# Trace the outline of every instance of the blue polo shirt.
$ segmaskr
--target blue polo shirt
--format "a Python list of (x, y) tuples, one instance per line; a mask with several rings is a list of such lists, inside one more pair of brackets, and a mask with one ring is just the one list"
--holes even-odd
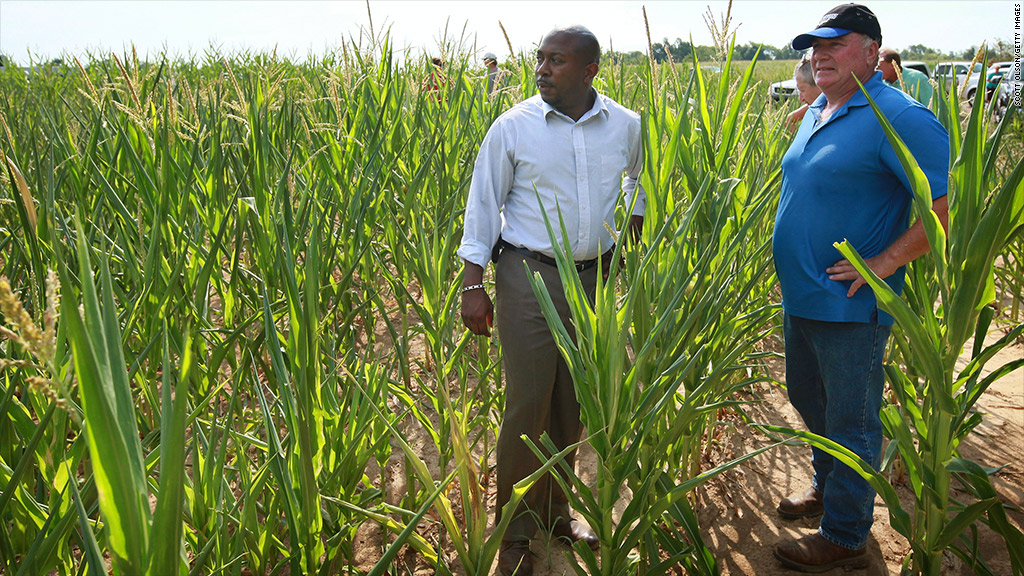
[[(824, 321), (892, 324), (893, 318), (878, 309), (871, 287), (862, 286), (852, 298), (846, 297), (851, 282), (830, 281), (825, 269), (844, 257), (832, 244), (847, 239), (864, 259), (879, 255), (907, 229), (912, 207), (912, 192), (908, 178), (863, 93), (859, 91), (824, 123), (820, 119), (827, 100), (821, 95), (810, 108), (782, 162), (783, 181), (773, 238), (773, 254), (786, 312), (797, 317)], [(949, 134), (930, 111), (908, 95), (883, 83), (881, 72), (877, 72), (864, 86), (906, 143), (929, 181), (933, 199), (947, 194), (949, 157)], [(885, 281), (899, 294), (904, 284), (903, 267)]]

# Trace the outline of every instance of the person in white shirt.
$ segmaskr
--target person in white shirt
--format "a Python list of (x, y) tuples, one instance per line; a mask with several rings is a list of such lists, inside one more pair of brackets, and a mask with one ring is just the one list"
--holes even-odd
[[(578, 441), (582, 429), (571, 375), (557, 348), (529, 282), (524, 265), (541, 274), (564, 323), (572, 333), (567, 306), (542, 211), (556, 224), (560, 209), (580, 278), (592, 298), (596, 284), (599, 256), (607, 274), (613, 240), (614, 210), (624, 191), (626, 205), (634, 207), (628, 225), (635, 235), (642, 226), (645, 197), (637, 182), (643, 163), (640, 116), (594, 90), (591, 83), (599, 71), (600, 47), (596, 37), (584, 27), (558, 28), (545, 36), (536, 53), (535, 77), (539, 93), (502, 114), (491, 126), (483, 142), (476, 161), (465, 212), (464, 236), (457, 254), (465, 261), (461, 311), (465, 326), (477, 335), (489, 335), (495, 319), (504, 359), (505, 385), (505, 410), (497, 444), (497, 521), (515, 483), (538, 468), (539, 462), (520, 437), (524, 434), (536, 442), (545, 431), (560, 448)], [(565, 542), (583, 540), (594, 547), (598, 542), (592, 530), (571, 517), (567, 499), (555, 482), (545, 477), (533, 487), (508, 527), (499, 556), (499, 569), (506, 576), (530, 576), (533, 567), (528, 544), (539, 526)], [(483, 283), (483, 270), (494, 256), (495, 307)]]

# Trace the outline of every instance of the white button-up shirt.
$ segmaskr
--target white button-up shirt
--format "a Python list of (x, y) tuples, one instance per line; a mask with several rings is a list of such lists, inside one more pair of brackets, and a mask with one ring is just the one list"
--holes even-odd
[[(550, 256), (554, 254), (542, 213), (547, 212), (557, 237), (561, 238), (558, 215), (561, 210), (574, 259), (580, 261), (594, 258), (610, 248), (613, 242), (608, 227), (614, 228), (614, 211), (621, 191), (625, 193), (626, 206), (630, 206), (642, 166), (641, 123), (639, 115), (598, 93), (593, 107), (576, 121), (556, 110), (536, 95), (502, 114), (488, 130), (477, 157), (465, 212), (464, 236), (457, 254), (466, 261), (485, 267), (499, 235), (508, 243)], [(641, 187), (632, 214), (644, 215), (645, 196)]]

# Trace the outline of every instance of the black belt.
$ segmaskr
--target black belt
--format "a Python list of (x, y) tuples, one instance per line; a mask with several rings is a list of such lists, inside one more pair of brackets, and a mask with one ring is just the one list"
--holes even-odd
[[(499, 238), (498, 243), (499, 252), (506, 249), (510, 249), (524, 256), (532, 259), (549, 266), (557, 267), (557, 261), (553, 258), (526, 248), (513, 245), (503, 239)], [(587, 260), (574, 262), (574, 266), (577, 272), (582, 272), (596, 265), (600, 259), (597, 258)], [(602, 257), (605, 261), (611, 258), (613, 250), (609, 250)]]

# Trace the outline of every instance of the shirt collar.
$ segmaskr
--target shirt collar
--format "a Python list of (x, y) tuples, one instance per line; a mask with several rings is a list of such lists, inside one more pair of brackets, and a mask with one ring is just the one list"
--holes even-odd
[(855, 106), (866, 106), (869, 104), (865, 95), (865, 91), (871, 94), (872, 98), (877, 98), (878, 93), (885, 85), (882, 79), (882, 72), (877, 70), (864, 84), (864, 91), (858, 89), (845, 105), (847, 108)]
[[(605, 97), (594, 89), (595, 95), (595, 101), (591, 109), (584, 113), (576, 124), (587, 122), (591, 118), (599, 114), (606, 119), (609, 115), (609, 111), (605, 101)], [(571, 118), (559, 111), (542, 99), (540, 99), (541, 109), (545, 119), (549, 118), (552, 113), (571, 121)]]

